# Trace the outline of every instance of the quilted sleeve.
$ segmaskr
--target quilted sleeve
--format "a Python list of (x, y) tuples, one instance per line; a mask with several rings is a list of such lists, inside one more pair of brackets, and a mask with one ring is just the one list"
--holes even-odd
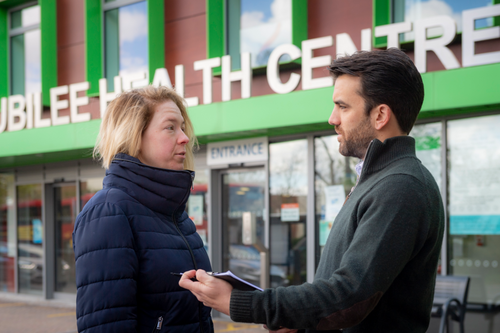
[(118, 206), (108, 203), (100, 203), (91, 208), (86, 210), (79, 215), (76, 222), (73, 237), (76, 265), (77, 300), (76, 305), (77, 323), (78, 331), (90, 333), (99, 332), (136, 332), (137, 314), (137, 303), (136, 299), (137, 289), (138, 260), (136, 254), (134, 236), (127, 217)]

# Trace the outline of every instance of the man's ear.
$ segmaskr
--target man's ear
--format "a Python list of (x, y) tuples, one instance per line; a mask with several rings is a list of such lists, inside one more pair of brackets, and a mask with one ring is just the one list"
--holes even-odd
[(380, 130), (384, 129), (390, 121), (393, 116), (392, 110), (391, 109), (388, 105), (384, 104), (381, 104), (372, 109), (371, 114), (372, 121), (375, 129), (380, 131)]

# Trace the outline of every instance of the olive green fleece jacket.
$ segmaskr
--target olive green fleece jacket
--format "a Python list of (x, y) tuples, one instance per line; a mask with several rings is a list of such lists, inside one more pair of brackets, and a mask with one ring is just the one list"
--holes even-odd
[(346, 332), (395, 332), (426, 332), (430, 318), (436, 273), (444, 229), (444, 211), (438, 186), (430, 173), (415, 156), (415, 141), (412, 137), (402, 136), (388, 139), (383, 143), (377, 140), (372, 141), (367, 151), (360, 179), (335, 220), (323, 252), (313, 283), (252, 292), (233, 290), (230, 302), (230, 314), (233, 321), (263, 323), (273, 330), (281, 327), (324, 331), (333, 331), (342, 329)]

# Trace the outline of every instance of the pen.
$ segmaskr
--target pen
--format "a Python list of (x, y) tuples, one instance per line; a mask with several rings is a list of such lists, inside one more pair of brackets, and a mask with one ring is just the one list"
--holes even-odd
[[(184, 274), (182, 273), (172, 272), (169, 274), (176, 276), (181, 276)], [(196, 278), (196, 277), (194, 277), (189, 280), (196, 282), (198, 281)]]

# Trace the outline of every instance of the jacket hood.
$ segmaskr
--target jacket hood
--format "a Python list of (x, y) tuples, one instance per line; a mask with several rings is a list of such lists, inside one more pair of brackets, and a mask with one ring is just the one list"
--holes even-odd
[(115, 156), (109, 168), (103, 181), (104, 188), (111, 187), (118, 188), (125, 192), (142, 204), (152, 210), (168, 216), (176, 213), (178, 219), (185, 208), (185, 207), (195, 175), (195, 171), (185, 170), (172, 170), (153, 167), (144, 164), (138, 159), (125, 154), (121, 153)]

